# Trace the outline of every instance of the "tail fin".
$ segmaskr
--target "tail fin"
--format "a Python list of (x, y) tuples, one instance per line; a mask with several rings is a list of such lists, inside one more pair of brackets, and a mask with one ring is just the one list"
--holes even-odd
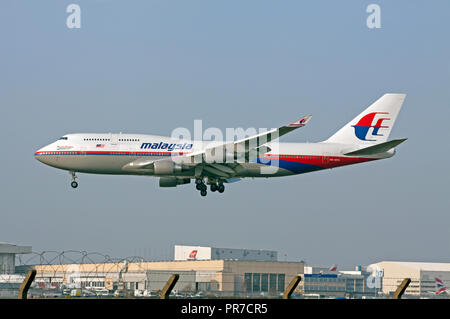
[(384, 95), (371, 105), (364, 111), (343, 127), (327, 140), (325, 142), (335, 143), (350, 144), (369, 145), (386, 142), (407, 94), (397, 94), (391, 93)]
[(436, 277), (435, 280), (436, 285), (436, 289), (437, 289), (435, 293), (437, 295), (441, 294), (445, 292), (446, 294), (447, 290), (447, 289), (443, 281)]

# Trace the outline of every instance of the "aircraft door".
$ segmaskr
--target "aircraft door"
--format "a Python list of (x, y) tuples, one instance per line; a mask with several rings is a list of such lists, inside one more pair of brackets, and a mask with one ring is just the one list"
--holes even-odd
[(113, 145), (117, 145), (118, 143), (118, 135), (116, 134), (110, 134), (110, 144)]
[(87, 156), (87, 146), (81, 146), (80, 149), (80, 157), (81, 155), (83, 159), (84, 158)]

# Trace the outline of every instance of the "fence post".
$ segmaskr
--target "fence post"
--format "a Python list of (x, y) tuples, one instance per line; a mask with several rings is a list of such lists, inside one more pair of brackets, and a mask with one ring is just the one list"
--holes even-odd
[(34, 269), (30, 269), (27, 274), (24, 280), (20, 286), (18, 295), (18, 299), (27, 299), (27, 295), (29, 288), (31, 285), (36, 275), (36, 270)]
[(173, 274), (169, 279), (162, 290), (160, 294), (160, 299), (168, 299), (170, 294), (172, 290), (176, 284), (179, 278), (179, 274)]
[(403, 294), (407, 288), (411, 281), (411, 279), (409, 278), (405, 278), (400, 285), (399, 285), (394, 293), (392, 298), (395, 299), (401, 299), (401, 298)]
[(301, 277), (300, 275), (296, 275), (291, 281), (284, 291), (282, 299), (289, 299), (291, 295), (294, 291), (300, 282), (301, 281)]

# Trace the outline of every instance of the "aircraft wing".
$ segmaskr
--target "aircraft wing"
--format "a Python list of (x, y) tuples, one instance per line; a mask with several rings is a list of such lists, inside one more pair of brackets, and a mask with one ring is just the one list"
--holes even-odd
[(276, 139), (298, 128), (305, 126), (310, 119), (311, 115), (304, 117), (297, 121), (290, 124), (240, 140), (205, 149), (201, 151), (183, 156), (177, 157), (177, 161), (187, 164), (216, 163), (239, 163), (239, 159), (254, 159), (259, 153), (268, 153), (271, 149), (264, 145), (271, 141)]
[(235, 153), (244, 152), (248, 152), (252, 149), (256, 149), (267, 143), (284, 135), (298, 128), (305, 126), (312, 116), (309, 115), (304, 117), (299, 120), (287, 125), (265, 132), (258, 134), (254, 136), (239, 140), (235, 142), (226, 144), (225, 146), (231, 148)]
[(240, 164), (250, 161), (259, 155), (272, 151), (269, 147), (264, 145), (269, 142), (278, 138), (298, 128), (305, 126), (307, 122), (312, 118), (310, 114), (293, 123), (252, 136), (247, 138), (213, 147), (194, 153), (173, 158), (173, 161), (182, 165), (192, 166), (196, 168), (195, 176), (205, 175), (204, 171), (209, 174), (224, 178), (228, 178), (233, 176), (241, 169)]
[[(239, 171), (243, 169), (240, 164), (255, 158), (259, 155), (272, 151), (265, 144), (295, 130), (296, 129), (305, 126), (307, 122), (312, 118), (310, 114), (290, 124), (246, 138), (236, 141), (219, 145), (185, 155), (174, 156), (169, 160), (184, 169), (194, 169), (194, 176), (209, 176), (224, 179), (229, 179), (235, 176)], [(130, 170), (138, 170), (143, 172), (153, 170), (156, 162), (165, 161), (169, 159), (163, 159), (155, 161), (147, 158), (140, 158), (124, 166), (123, 169)]]

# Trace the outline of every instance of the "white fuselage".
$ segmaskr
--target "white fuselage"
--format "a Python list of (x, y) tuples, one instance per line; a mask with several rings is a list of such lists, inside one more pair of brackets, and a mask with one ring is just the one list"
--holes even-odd
[[(69, 134), (38, 150), (35, 154), (36, 159), (48, 165), (61, 169), (73, 172), (103, 174), (156, 175), (151, 172), (137, 172), (124, 169), (127, 164), (141, 158), (147, 158), (152, 161), (198, 152), (213, 144), (218, 144), (214, 142), (188, 141), (181, 141), (162, 136), (130, 134), (103, 134), (88, 133), (84, 134)], [(323, 169), (364, 162), (393, 156), (394, 151), (371, 157), (351, 157), (342, 154), (354, 149), (354, 145), (339, 144), (322, 142), (318, 143), (272, 143), (267, 144), (271, 150), (255, 160), (240, 164), (241, 168), (235, 177), (262, 177), (283, 176), (304, 173)], [(194, 177), (194, 170), (180, 172), (171, 176)], [(269, 166), (277, 168), (269, 173), (261, 168)]]

